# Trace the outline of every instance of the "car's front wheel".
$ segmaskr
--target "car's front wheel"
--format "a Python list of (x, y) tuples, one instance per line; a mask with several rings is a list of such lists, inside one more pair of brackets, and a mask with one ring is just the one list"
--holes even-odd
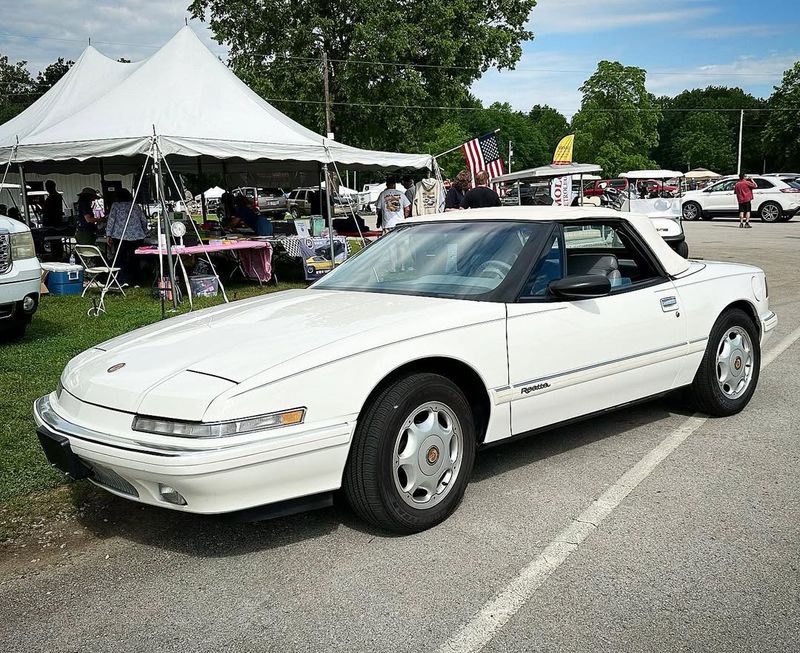
[(691, 387), (691, 394), (699, 410), (713, 416), (728, 416), (740, 412), (749, 402), (756, 388), (760, 373), (761, 355), (758, 329), (749, 315), (740, 309), (731, 309), (722, 314), (712, 329), (705, 353)]
[(780, 221), (783, 214), (782, 206), (775, 202), (769, 201), (764, 203), (759, 210), (759, 214), (761, 221), (771, 223)]
[(702, 216), (702, 209), (700, 205), (696, 202), (688, 202), (683, 205), (682, 214), (683, 212), (683, 219), (689, 221), (699, 220)]
[(472, 412), (464, 394), (452, 381), (440, 375), (429, 373), (417, 373), (400, 379), (387, 386), (364, 410), (359, 420), (344, 476), (344, 490), (350, 505), (360, 517), (386, 530), (406, 534), (423, 531), (445, 520), (460, 503), (469, 480), (475, 456), (476, 436)]

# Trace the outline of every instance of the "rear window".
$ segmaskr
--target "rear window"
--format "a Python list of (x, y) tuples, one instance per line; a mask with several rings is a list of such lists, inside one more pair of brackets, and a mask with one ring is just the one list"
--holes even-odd
[(280, 188), (264, 188), (259, 190), (262, 196), (266, 196), (273, 197), (281, 196), (284, 194)]

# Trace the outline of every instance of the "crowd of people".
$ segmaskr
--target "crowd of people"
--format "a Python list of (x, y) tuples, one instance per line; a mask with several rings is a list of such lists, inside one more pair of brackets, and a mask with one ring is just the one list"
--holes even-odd
[[(452, 182), (444, 197), (444, 212), (502, 206), (499, 194), (489, 186), (489, 174), (485, 171), (480, 171), (475, 174), (475, 185), (471, 187), (470, 176), (466, 170), (461, 170)], [(417, 193), (416, 185), (412, 177), (406, 176), (401, 179), (402, 190), (397, 187), (397, 179), (390, 175), (386, 180), (386, 187), (379, 196), (376, 203), (378, 226), (386, 232), (401, 224), (404, 219), (410, 217)]]

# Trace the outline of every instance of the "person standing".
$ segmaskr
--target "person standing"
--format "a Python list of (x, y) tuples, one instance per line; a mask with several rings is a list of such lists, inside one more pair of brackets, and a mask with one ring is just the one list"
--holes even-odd
[(379, 196), (376, 202), (379, 224), (381, 224), (384, 232), (395, 228), (399, 223), (410, 215), (410, 203), (405, 193), (396, 188), (396, 181), (394, 177), (387, 177), (386, 182), (386, 187)]
[(405, 189), (405, 193), (407, 200), (408, 198), (409, 203), (413, 205), (416, 189), (416, 187), (413, 178), (407, 175), (402, 178), (402, 184)]
[(138, 205), (134, 204), (132, 194), (127, 189), (123, 188), (116, 193), (117, 199), (112, 205), (107, 218), (106, 234), (110, 260), (114, 259), (115, 252), (119, 252), (116, 258), (117, 264), (120, 268), (119, 280), (122, 285), (138, 282), (138, 271), (135, 255), (135, 250), (143, 245), (148, 229), (147, 219)]
[[(45, 181), (45, 189), (48, 194), (44, 201), (42, 216), (42, 222), (44, 227), (49, 228), (58, 228), (62, 226), (63, 216), (63, 202), (61, 194), (57, 190), (56, 183), (52, 180)], [(54, 259), (61, 262), (63, 256), (63, 243), (59, 240), (53, 240), (51, 243), (51, 252)]]
[(97, 222), (100, 222), (95, 216), (93, 209), (93, 204), (95, 200), (99, 198), (98, 192), (89, 187), (84, 187), (78, 196), (75, 239), (78, 244), (87, 245), (95, 245), (97, 234)]
[(757, 187), (756, 183), (746, 177), (744, 173), (740, 173), (739, 180), (735, 185), (734, 190), (739, 206), (739, 228), (751, 228), (750, 221), (753, 197), (753, 190)]
[(461, 203), (465, 194), (469, 188), (469, 176), (466, 170), (461, 170), (451, 184), (445, 197), (445, 212), (452, 211), (456, 211), (461, 209)]
[(484, 171), (479, 171), (475, 176), (476, 186), (465, 194), (460, 205), (462, 209), (469, 209), (501, 206), (500, 196), (488, 186), (489, 180), (488, 172)]

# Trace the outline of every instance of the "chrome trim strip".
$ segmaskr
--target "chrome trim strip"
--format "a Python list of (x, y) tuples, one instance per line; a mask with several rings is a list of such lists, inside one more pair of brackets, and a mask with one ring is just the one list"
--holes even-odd
[(611, 360), (565, 371), (550, 375), (519, 383), (513, 385), (511, 389), (516, 389), (530, 385), (541, 383), (578, 373), (631, 360), (642, 357), (680, 348), (686, 347), (687, 343), (680, 343), (675, 345), (660, 348)]

